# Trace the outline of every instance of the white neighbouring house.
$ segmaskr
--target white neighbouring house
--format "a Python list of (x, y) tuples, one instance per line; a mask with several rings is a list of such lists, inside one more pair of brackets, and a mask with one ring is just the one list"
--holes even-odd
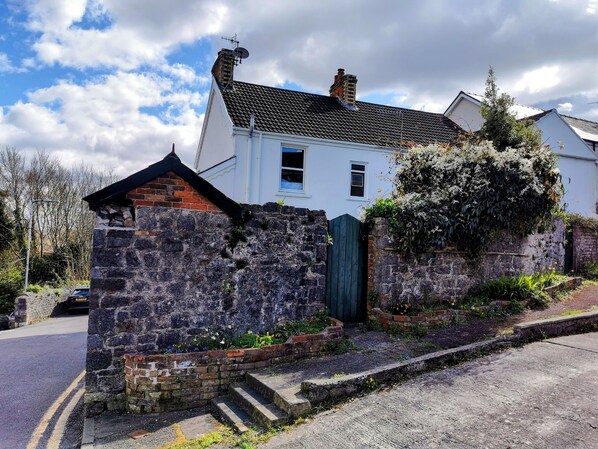
[(356, 101), (356, 77), (339, 70), (330, 89), (330, 96), (319, 95), (234, 81), (235, 54), (233, 50), (222, 49), (212, 69), (213, 80), (194, 167), (203, 178), (237, 202), (259, 204), (283, 200), (286, 205), (325, 210), (329, 220), (346, 213), (359, 218), (361, 209), (379, 197), (388, 195), (392, 189), (389, 158), (395, 149), (405, 147), (404, 143), (452, 143), (461, 130), (445, 115)]
[[(559, 167), (565, 192), (564, 198), (568, 211), (587, 216), (596, 216), (597, 210), (598, 188), (598, 123), (559, 114), (555, 109), (545, 111), (541, 109), (515, 104), (511, 111), (519, 119), (528, 118), (534, 121), (536, 127), (540, 130), (544, 143), (549, 145), (557, 155)], [(443, 114), (467, 131), (478, 131), (484, 122), (480, 112), (482, 97), (478, 95), (461, 91)]]

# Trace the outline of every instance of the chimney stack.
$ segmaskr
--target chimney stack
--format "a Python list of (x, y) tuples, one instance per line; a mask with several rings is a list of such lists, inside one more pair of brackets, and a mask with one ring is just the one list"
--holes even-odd
[(355, 108), (356, 96), (356, 87), (357, 79), (355, 75), (345, 74), (344, 68), (339, 68), (337, 73), (334, 78), (334, 82), (330, 88), (330, 96), (338, 98), (343, 104), (351, 108)]
[(223, 49), (218, 52), (218, 56), (212, 68), (212, 73), (218, 84), (221, 89), (232, 88), (235, 62), (235, 54), (234, 50), (227, 49)]

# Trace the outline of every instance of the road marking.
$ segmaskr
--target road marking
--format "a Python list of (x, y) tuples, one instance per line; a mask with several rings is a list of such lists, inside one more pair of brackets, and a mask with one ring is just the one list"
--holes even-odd
[(60, 443), (65, 432), (66, 427), (68, 419), (73, 411), (73, 410), (83, 395), (85, 390), (83, 385), (74, 395), (64, 409), (60, 416), (48, 441), (46, 449), (59, 449)]
[(66, 399), (77, 386), (79, 382), (83, 379), (86, 371), (82, 371), (77, 377), (49, 408), (44, 415), (42, 419), (34, 431), (26, 449), (36, 449), (51, 420), (59, 408)]

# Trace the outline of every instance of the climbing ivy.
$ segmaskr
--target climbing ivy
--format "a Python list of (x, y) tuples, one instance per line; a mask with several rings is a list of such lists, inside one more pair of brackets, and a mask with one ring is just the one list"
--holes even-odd
[(393, 197), (376, 201), (366, 212), (366, 222), (371, 223), (376, 216), (388, 218), (390, 233), (397, 248), (406, 253), (419, 252), (454, 244), (475, 256), (484, 250), (497, 231), (504, 230), (526, 235), (546, 225), (558, 207), (562, 194), (562, 187), (554, 153), (548, 148), (542, 147), (496, 150), (489, 141), (473, 142), (466, 140), (460, 147), (441, 145), (417, 146), (397, 155), (397, 168), (394, 180), (395, 187)]

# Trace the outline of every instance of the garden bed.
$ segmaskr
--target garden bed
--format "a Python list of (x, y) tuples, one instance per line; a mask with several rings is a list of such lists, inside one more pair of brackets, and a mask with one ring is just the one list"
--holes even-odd
[[(412, 315), (392, 314), (377, 308), (368, 307), (368, 323), (378, 323), (385, 330), (404, 332), (416, 332), (422, 330), (459, 324), (465, 320), (474, 317), (481, 317), (503, 313), (508, 314), (513, 312), (514, 308), (513, 301), (493, 301), (487, 304), (472, 306), (470, 308), (454, 309), (449, 308), (427, 311)], [(574, 277), (545, 288), (544, 292), (553, 298), (560, 292), (574, 289), (580, 286), (582, 281), (582, 277)], [(527, 307), (527, 301), (516, 302), (518, 307)]]
[(193, 408), (206, 405), (210, 400), (225, 393), (230, 384), (243, 380), (246, 372), (251, 370), (289, 362), (326, 353), (334, 350), (335, 344), (344, 337), (343, 323), (330, 317), (331, 325), (317, 334), (298, 335), (290, 336), (285, 343), (257, 348), (241, 349), (215, 350), (174, 354), (134, 355), (125, 355), (126, 404), (129, 411), (137, 413), (150, 413)]

